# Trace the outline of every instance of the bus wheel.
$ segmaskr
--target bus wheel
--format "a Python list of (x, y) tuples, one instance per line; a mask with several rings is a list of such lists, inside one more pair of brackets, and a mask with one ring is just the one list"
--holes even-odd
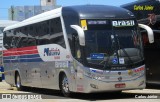
[(64, 74), (63, 73), (61, 80), (60, 87), (62, 92), (64, 96), (68, 97), (72, 94), (71, 93), (69, 89), (69, 84), (67, 76)]
[(16, 86), (18, 91), (21, 91), (22, 90), (21, 79), (19, 74), (17, 72), (16, 77)]

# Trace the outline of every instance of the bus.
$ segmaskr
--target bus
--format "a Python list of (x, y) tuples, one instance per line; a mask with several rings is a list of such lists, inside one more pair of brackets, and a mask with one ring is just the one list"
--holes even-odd
[[(154, 34), (154, 39), (155, 39), (154, 43), (150, 44), (148, 41), (146, 32), (143, 30), (141, 30), (143, 38), (144, 52), (146, 68), (147, 69), (146, 73), (147, 83), (152, 84), (160, 84), (160, 58), (159, 60), (160, 56), (159, 52), (160, 50), (160, 1), (158, 0), (141, 0), (143, 1), (138, 1), (131, 3), (120, 6), (125, 8), (129, 10), (134, 13), (138, 21), (138, 23), (144, 24), (149, 26), (153, 30)], [(138, 6), (141, 7), (148, 7), (148, 9), (146, 10), (138, 10)]]
[(3, 58), (2, 53), (3, 39), (3, 29), (8, 26), (14, 24), (18, 22), (16, 21), (4, 20), (0, 20), (0, 81), (2, 81), (3, 77), (2, 79), (3, 65)]
[(70, 96), (72, 92), (83, 93), (87, 93), (111, 91), (119, 91), (133, 89), (141, 89), (145, 88), (145, 68), (141, 35), (138, 28), (146, 29), (148, 33), (150, 43), (154, 42), (152, 29), (146, 25), (138, 24), (134, 15), (129, 11), (125, 9), (117, 7), (104, 5), (78, 5), (76, 6), (68, 6), (55, 9), (38, 15), (25, 20), (15, 25), (4, 28), (4, 34), (3, 43), (5, 48), (3, 53), (4, 57), (5, 77), (8, 84), (15, 85), (19, 91), (24, 88), (24, 86), (52, 89), (61, 90), (64, 96)]

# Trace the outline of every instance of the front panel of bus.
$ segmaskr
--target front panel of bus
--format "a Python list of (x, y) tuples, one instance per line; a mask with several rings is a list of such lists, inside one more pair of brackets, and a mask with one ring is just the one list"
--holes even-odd
[[(80, 41), (75, 39), (73, 43), (76, 43), (75, 52), (75, 56), (76, 60), (84, 65), (83, 68), (81, 65), (77, 66), (77, 91), (84, 92), (82, 91), (90, 92), (118, 90), (130, 89), (134, 89), (138, 88), (140, 89), (145, 87), (145, 69), (143, 51), (141, 37), (139, 30), (138, 25), (135, 19), (81, 19), (80, 21), (80, 25), (84, 32), (85, 38), (85, 46), (81, 46), (76, 42)], [(79, 86), (83, 87), (82, 90), (79, 90)], [(81, 66), (82, 69), (78, 68)], [(83, 76), (82, 74), (83, 71)]]

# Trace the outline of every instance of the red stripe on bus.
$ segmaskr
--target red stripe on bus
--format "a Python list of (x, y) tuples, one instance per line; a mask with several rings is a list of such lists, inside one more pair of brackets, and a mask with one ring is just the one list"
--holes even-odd
[(13, 48), (8, 50), (4, 50), (3, 52), (3, 56), (9, 56), (20, 55), (33, 54), (37, 54), (38, 52), (37, 47), (35, 46), (30, 47), (18, 48)]
[(21, 51), (17, 52), (19, 51), (15, 52), (15, 51), (12, 53), (4, 53), (3, 56), (13, 56), (20, 55), (33, 54), (37, 54), (39, 52), (36, 50), (31, 50), (29, 51)]
[(30, 50), (37, 49), (37, 46), (30, 46), (32, 47), (27, 47), (17, 48), (13, 48), (6, 50), (4, 50), (4, 52), (7, 51), (19, 51)]

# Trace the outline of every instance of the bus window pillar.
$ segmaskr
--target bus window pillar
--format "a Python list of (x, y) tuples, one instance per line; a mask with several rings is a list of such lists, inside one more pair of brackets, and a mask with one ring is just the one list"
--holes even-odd
[(81, 46), (85, 46), (85, 38), (83, 29), (79, 26), (77, 25), (71, 25), (71, 28), (75, 29), (77, 31), (79, 39), (79, 43)]
[(74, 45), (74, 55), (77, 60), (82, 63), (85, 61), (83, 55), (84, 57), (84, 53), (85, 39), (84, 32), (82, 28), (80, 26), (76, 25), (71, 25), (71, 29), (72, 27), (75, 31), (76, 29), (77, 34), (76, 32), (72, 37), (73, 37), (72, 40), (74, 44), (73, 47)]

